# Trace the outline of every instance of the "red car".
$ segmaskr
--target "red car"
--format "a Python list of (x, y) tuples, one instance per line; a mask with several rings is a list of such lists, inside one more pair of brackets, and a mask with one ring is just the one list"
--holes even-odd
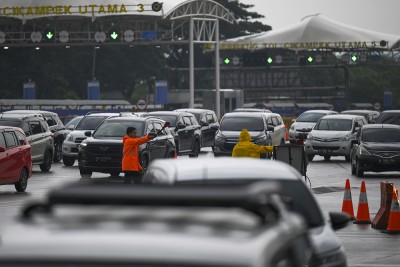
[(21, 128), (6, 126), (0, 126), (0, 185), (9, 184), (14, 184), (17, 191), (22, 193), (26, 190), (28, 179), (32, 174), (32, 165), (31, 148), (24, 133)]

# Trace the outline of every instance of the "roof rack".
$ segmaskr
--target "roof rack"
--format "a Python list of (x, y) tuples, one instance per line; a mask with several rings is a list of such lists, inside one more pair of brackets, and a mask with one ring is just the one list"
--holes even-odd
[(168, 185), (136, 185), (132, 187), (124, 185), (118, 185), (107, 183), (74, 183), (51, 191), (47, 197), (47, 202), (43, 203), (34, 203), (24, 208), (21, 215), (23, 219), (29, 219), (34, 212), (51, 212), (53, 206), (58, 205), (112, 205), (135, 206), (178, 207), (214, 207), (241, 208), (251, 212), (260, 217), (262, 221), (265, 221), (265, 214), (266, 210), (273, 210), (278, 213), (276, 206), (270, 200), (270, 195), (278, 193), (281, 191), (280, 185), (271, 181), (267, 182), (254, 183), (247, 186), (238, 186), (216, 185), (211, 186), (187, 185), (176, 185), (172, 186)]

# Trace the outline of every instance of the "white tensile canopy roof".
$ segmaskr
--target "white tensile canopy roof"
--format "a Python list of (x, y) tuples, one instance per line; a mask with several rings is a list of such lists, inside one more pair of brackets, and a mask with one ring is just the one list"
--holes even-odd
[(269, 48), (283, 48), (296, 50), (315, 49), (332, 49), (336, 50), (357, 49), (374, 49), (397, 50), (400, 48), (400, 36), (372, 31), (344, 24), (325, 17), (319, 14), (316, 14), (303, 19), (300, 23), (283, 28), (266, 32), (235, 38), (221, 42), (220, 49), (244, 49), (255, 50)]

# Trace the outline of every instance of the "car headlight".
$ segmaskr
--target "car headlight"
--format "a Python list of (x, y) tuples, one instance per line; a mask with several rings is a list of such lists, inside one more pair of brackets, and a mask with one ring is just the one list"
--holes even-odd
[(87, 143), (83, 142), (79, 145), (79, 149), (81, 150), (85, 150), (87, 146)]
[(349, 141), (351, 138), (351, 134), (348, 134), (340, 138), (340, 141)]
[(313, 136), (310, 132), (307, 136), (307, 140), (312, 141), (314, 137)]
[(260, 137), (258, 137), (254, 139), (254, 143), (266, 143), (267, 139), (268, 139), (266, 135)]
[(73, 136), (70, 134), (67, 135), (65, 140), (68, 141), (72, 142), (73, 140)]
[(359, 146), (359, 154), (362, 155), (371, 155), (371, 154), (365, 147), (361, 146)]

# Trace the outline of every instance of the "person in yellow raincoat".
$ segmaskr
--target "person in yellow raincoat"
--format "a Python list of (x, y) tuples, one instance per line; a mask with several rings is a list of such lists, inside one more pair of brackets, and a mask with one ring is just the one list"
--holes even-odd
[(142, 182), (141, 181), (141, 175), (142, 167), (139, 161), (139, 147), (140, 145), (150, 141), (151, 139), (155, 138), (156, 134), (154, 133), (150, 133), (145, 136), (141, 137), (136, 137), (136, 128), (132, 127), (128, 127), (126, 131), (127, 135), (123, 137), (123, 151), (122, 166), (122, 170), (125, 174), (124, 183), (130, 184), (133, 178), (135, 184)]
[(240, 134), (239, 141), (235, 146), (232, 153), (232, 157), (243, 157), (260, 158), (260, 154), (263, 153), (268, 153), (273, 151), (273, 146), (261, 146), (250, 142), (251, 138), (251, 136), (247, 129), (243, 129)]

